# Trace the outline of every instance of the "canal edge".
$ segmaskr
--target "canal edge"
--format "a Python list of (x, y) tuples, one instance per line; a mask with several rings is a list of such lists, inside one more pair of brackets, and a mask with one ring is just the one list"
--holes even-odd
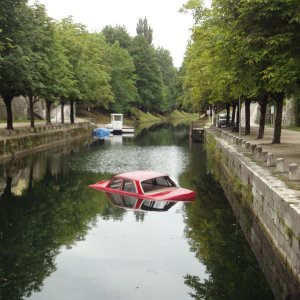
[(273, 247), (296, 281), (300, 284), (300, 199), (296, 192), (287, 187), (284, 182), (276, 178), (269, 172), (257, 164), (247, 156), (245, 156), (233, 140), (222, 137), (220, 133), (212, 128), (205, 128), (206, 146), (209, 139), (213, 139), (215, 144), (213, 149), (219, 158), (222, 165), (228, 169), (240, 182), (245, 187), (251, 190), (253, 200), (248, 205), (253, 215), (270, 241)]

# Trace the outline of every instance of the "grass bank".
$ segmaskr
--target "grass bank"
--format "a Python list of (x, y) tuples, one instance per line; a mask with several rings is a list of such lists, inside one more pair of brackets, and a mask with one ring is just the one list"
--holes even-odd
[[(124, 118), (124, 125), (134, 126), (137, 122), (139, 123), (147, 123), (164, 122), (170, 120), (197, 120), (199, 115), (195, 113), (191, 113), (181, 112), (175, 109), (173, 112), (166, 115), (154, 114), (148, 112), (146, 113), (136, 109), (133, 116)], [(90, 112), (83, 110), (78, 110), (78, 117), (87, 120), (89, 120), (94, 123), (99, 124), (105, 124), (110, 123), (110, 114), (105, 114), (92, 110)]]

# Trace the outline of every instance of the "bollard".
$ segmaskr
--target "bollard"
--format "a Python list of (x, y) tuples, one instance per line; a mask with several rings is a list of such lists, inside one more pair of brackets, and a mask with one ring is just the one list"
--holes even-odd
[(276, 166), (275, 172), (276, 171), (280, 173), (283, 173), (284, 171), (284, 159), (282, 158), (277, 158), (275, 162)]
[(293, 163), (289, 165), (289, 180), (296, 181), (296, 180), (300, 180), (300, 170), (298, 166), (298, 164)]
[(252, 154), (256, 153), (255, 152), (255, 150), (257, 146), (256, 144), (251, 144), (250, 147)]
[(238, 138), (238, 145), (241, 146), (242, 146), (243, 139), (242, 138)]
[(267, 151), (262, 151), (261, 154), (261, 161), (266, 162), (267, 161), (267, 157), (268, 153)]
[(255, 150), (254, 155), (255, 159), (260, 159), (261, 157), (262, 147), (261, 146), (257, 146)]
[(250, 147), (251, 143), (250, 142), (246, 142), (245, 145), (246, 150), (249, 150), (247, 151), (251, 150)]
[(274, 167), (275, 165), (275, 163), (273, 153), (268, 153), (267, 156), (267, 166), (270, 167)]
[(242, 148), (246, 148), (246, 144), (247, 142), (248, 141), (244, 140), (242, 142)]

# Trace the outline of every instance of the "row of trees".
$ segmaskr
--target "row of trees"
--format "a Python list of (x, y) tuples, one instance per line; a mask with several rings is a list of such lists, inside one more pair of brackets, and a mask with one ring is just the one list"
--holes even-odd
[(50, 114), (51, 104), (60, 102), (62, 109), (62, 122), (64, 122), (64, 103), (69, 102), (71, 109), (71, 122), (74, 122), (73, 106), (75, 101), (90, 106), (97, 106), (108, 110), (130, 114), (134, 106), (145, 111), (165, 113), (173, 109), (176, 92), (174, 88), (177, 80), (177, 69), (173, 66), (173, 62), (169, 51), (162, 48), (155, 48), (152, 44), (152, 38), (153, 32), (146, 19), (140, 19), (137, 25), (137, 36), (131, 37), (127, 32), (126, 28), (121, 26), (112, 27), (107, 25), (101, 32), (92, 33), (82, 24), (75, 23), (71, 17), (66, 18), (58, 22), (51, 19), (47, 14), (44, 6), (37, 3), (32, 6), (28, 5), (27, 0), (3, 0), (1, 4), (0, 19), (0, 94), (4, 101), (7, 111), (7, 129), (13, 129), (13, 118), (11, 104), (14, 97), (22, 95), (28, 99), (31, 114), (31, 126), (34, 127), (34, 103), (40, 99), (44, 99), (46, 104), (46, 116), (47, 124), (51, 124)]
[(195, 22), (193, 29), (192, 40), (187, 49), (186, 56), (183, 66), (183, 99), (188, 99), (187, 105), (191, 105), (206, 110), (209, 103), (220, 109), (227, 108), (229, 120), (229, 110), (231, 105), (233, 114), (240, 98), (245, 103), (246, 113), (245, 134), (250, 134), (250, 103), (254, 101), (259, 102), (261, 114), (258, 138), (263, 138), (264, 132), (266, 108), (269, 101), (276, 104), (276, 113), (273, 143), (280, 143), (283, 102), (285, 98), (298, 93), (300, 85), (300, 4), (298, 0), (255, 0), (251, 1), (245, 0), (213, 0), (211, 8), (204, 8), (202, 0), (190, 0), (183, 6), (182, 11), (188, 10), (192, 12)]

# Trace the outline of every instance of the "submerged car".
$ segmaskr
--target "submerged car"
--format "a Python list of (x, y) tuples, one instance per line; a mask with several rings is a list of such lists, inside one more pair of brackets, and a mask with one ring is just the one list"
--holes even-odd
[(115, 176), (110, 180), (103, 180), (89, 186), (89, 187), (109, 193), (114, 193), (127, 196), (137, 197), (142, 199), (159, 200), (192, 201), (195, 200), (196, 194), (192, 191), (178, 186), (174, 182), (167, 174), (153, 171), (136, 171), (120, 174)]

